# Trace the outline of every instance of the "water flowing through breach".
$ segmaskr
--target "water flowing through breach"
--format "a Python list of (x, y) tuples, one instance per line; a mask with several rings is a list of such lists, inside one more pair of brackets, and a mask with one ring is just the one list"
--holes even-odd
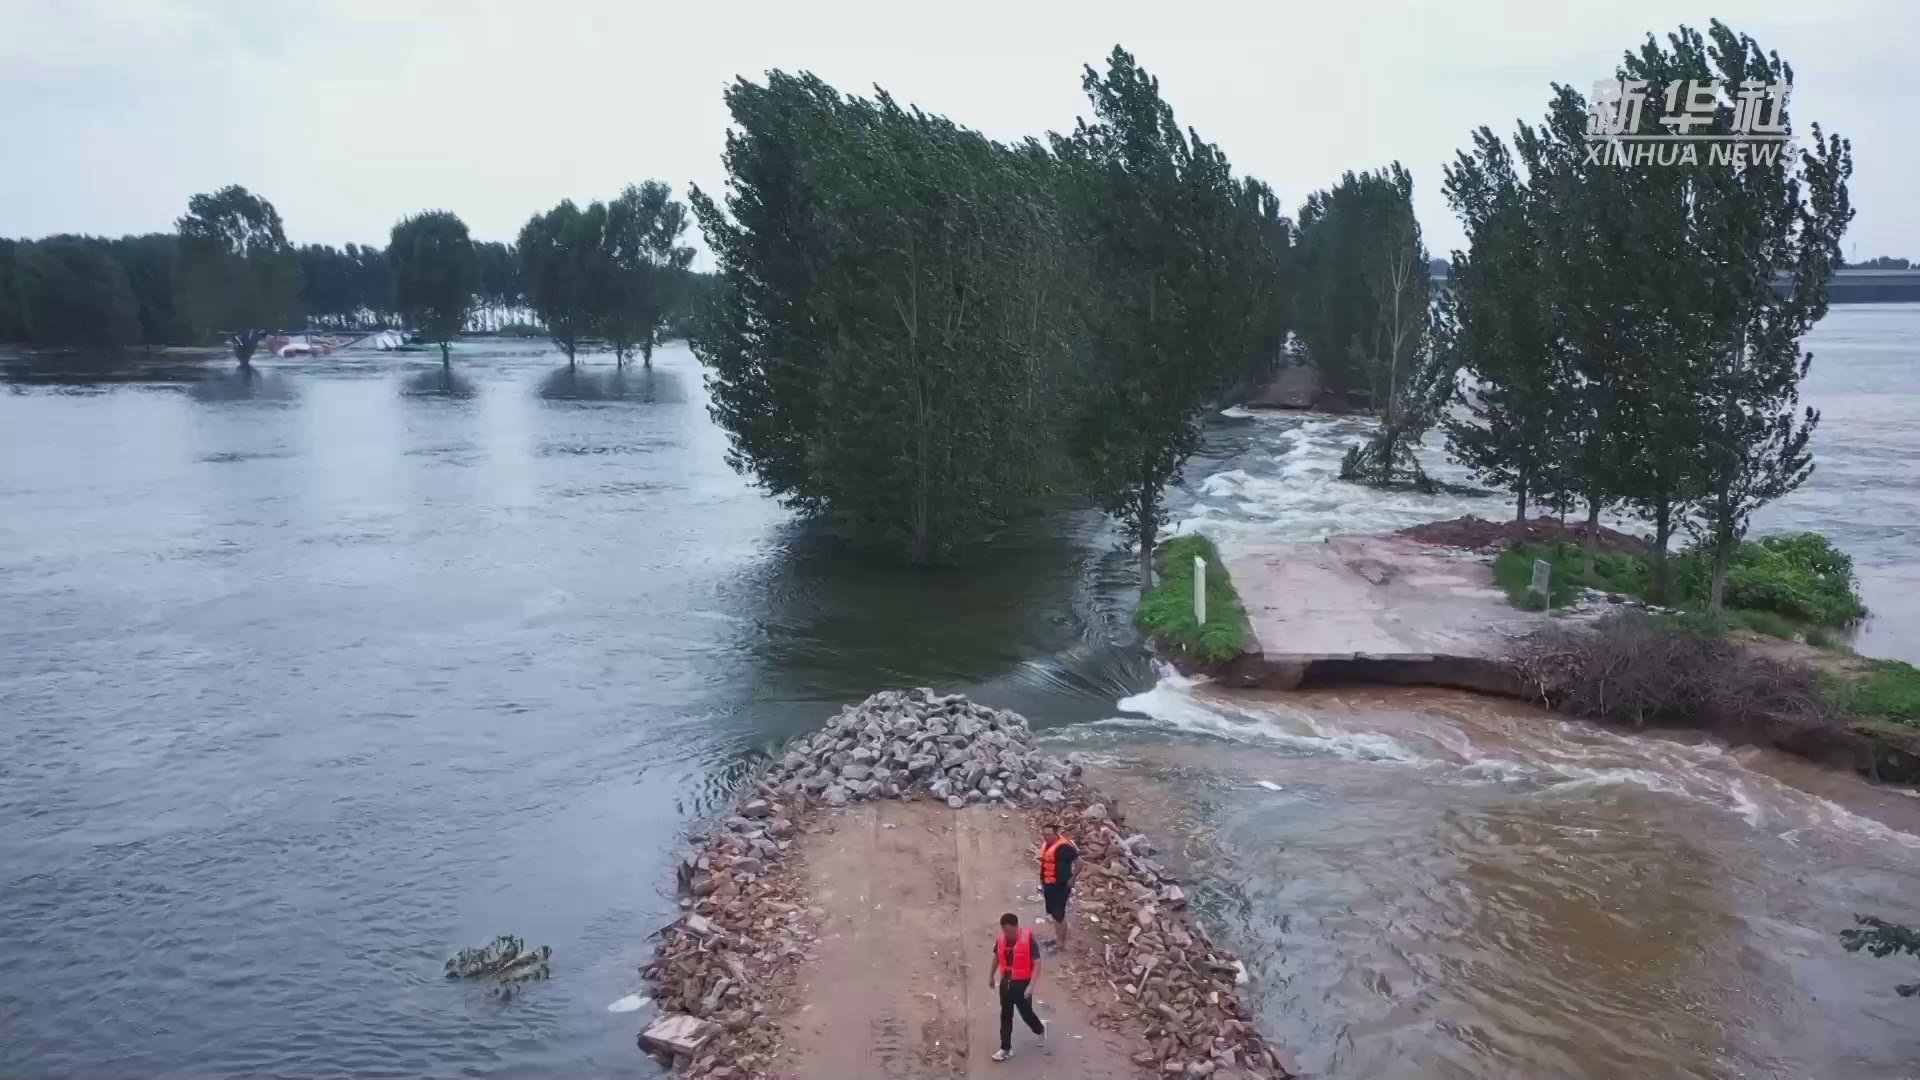
[[(616, 1013), (667, 914), (675, 834), (720, 803), (758, 753), (881, 687), (933, 685), (1023, 713), (1060, 742), (1109, 754), (1145, 814), (1185, 823), (1203, 902), (1257, 962), (1256, 992), (1275, 1031), (1341, 1076), (1896, 1075), (1920, 1050), (1898, 1033), (1913, 1005), (1892, 995), (1900, 965), (1840, 954), (1832, 935), (1859, 909), (1918, 922), (1910, 822), (1829, 776), (1754, 755), (1557, 727), (1532, 714), (1430, 697), (1325, 696), (1234, 705), (1156, 675), (1131, 632), (1132, 558), (1096, 517), (1065, 515), (955, 572), (922, 574), (855, 560), (728, 470), (694, 360), (678, 345), (625, 372), (592, 358), (575, 369), (541, 343), (465, 342), (452, 360), (351, 352), (234, 372), (230, 362), (164, 356), (0, 366), (0, 993), (0, 1073), (12, 1075), (654, 1075), (632, 1042), (639, 1013)], [(1825, 410), (1816, 478), (1760, 524), (1822, 529), (1856, 555), (1876, 618), (1861, 646), (1920, 660), (1920, 563), (1904, 538), (1916, 516), (1914, 359), (1920, 308), (1839, 309), (1817, 329), (1808, 401)], [(1365, 420), (1223, 415), (1170, 500), (1183, 529), (1305, 540), (1471, 512), (1504, 515), (1500, 499), (1375, 493), (1336, 482), (1337, 457)], [(448, 955), (505, 931), (553, 947), (553, 979), (505, 1006), (440, 974)]]
[(1769, 753), (1611, 731), (1553, 719), (1521, 706), (1442, 691), (1362, 690), (1266, 695), (1219, 691), (1173, 676), (1122, 703), (1122, 716), (1055, 736), (1056, 744), (1094, 753), (1099, 782), (1181, 841), (1165, 858), (1201, 882), (1200, 901), (1248, 953), (1263, 1018), (1326, 1075), (1348, 1077), (1905, 1076), (1920, 1049), (1906, 1000), (1893, 996), (1900, 966), (1842, 952), (1834, 936), (1863, 911), (1911, 922), (1920, 916), (1920, 802)]

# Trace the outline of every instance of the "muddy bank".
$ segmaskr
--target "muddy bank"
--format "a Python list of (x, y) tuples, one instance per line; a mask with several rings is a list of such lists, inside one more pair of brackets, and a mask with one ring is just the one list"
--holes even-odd
[[(1057, 1040), (1077, 1075), (1295, 1076), (1292, 1054), (1260, 1036), (1238, 992), (1245, 967), (1188, 915), (1181, 883), (1152, 857), (1151, 838), (1130, 830), (1122, 809), (1084, 784), (1079, 766), (1035, 750), (1024, 716), (917, 689), (876, 694), (795, 743), (748, 784), (733, 813), (690, 842), (677, 876), (687, 914), (661, 931), (655, 959), (642, 969), (659, 1009), (640, 1034), (641, 1045), (689, 1075), (718, 1078), (812, 1076), (850, 1067), (882, 1066), (890, 1076), (961, 1076), (983, 1068), (997, 1029), (997, 1001), (975, 1000), (998, 910), (1037, 888), (1037, 848), (1046, 821), (1063, 820), (1082, 851), (1074, 879), (1078, 932), (1047, 983), (1068, 1029)], [(930, 965), (904, 958), (938, 935), (961, 929), (944, 950), (948, 962)]]
[[(1653, 710), (1569, 706), (1568, 679), (1545, 677), (1537, 656), (1542, 638), (1584, 639), (1597, 627), (1615, 626), (1631, 605), (1594, 600), (1552, 615), (1516, 609), (1494, 582), (1485, 554), (1521, 540), (1578, 540), (1584, 530), (1549, 519), (1497, 522), (1467, 517), (1410, 527), (1386, 536), (1334, 536), (1318, 543), (1239, 543), (1222, 556), (1245, 615), (1245, 639), (1240, 654), (1210, 665), (1169, 657), (1184, 674), (1205, 674), (1226, 688), (1288, 691), (1354, 685), (1430, 686), (1507, 697), (1604, 723), (1702, 728), (1733, 745), (1765, 745), (1885, 782), (1920, 783), (1920, 732), (1887, 723), (1848, 722), (1823, 705), (1806, 678), (1813, 669), (1846, 661), (1782, 654), (1780, 647), (1733, 637), (1710, 665), (1670, 662), (1657, 675), (1678, 687), (1742, 703), (1753, 697), (1738, 686), (1792, 685), (1808, 707), (1785, 719), (1758, 707), (1715, 708), (1712, 723)], [(1637, 548), (1642, 540), (1604, 529), (1599, 541), (1609, 548)], [(1752, 677), (1723, 691), (1722, 667), (1751, 669)], [(1618, 673), (1593, 671), (1602, 699), (1620, 695), (1601, 691)], [(1663, 697), (1689, 697), (1670, 686)], [(1687, 670), (1714, 676), (1687, 680)]]

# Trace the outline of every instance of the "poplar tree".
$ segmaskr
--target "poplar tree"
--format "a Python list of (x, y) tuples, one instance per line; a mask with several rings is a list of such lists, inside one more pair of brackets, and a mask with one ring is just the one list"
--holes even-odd
[(1097, 505), (1115, 517), (1138, 548), (1142, 594), (1151, 587), (1154, 545), (1166, 522), (1163, 494), (1198, 445), (1204, 407), (1238, 372), (1259, 339), (1262, 301), (1271, 299), (1270, 279), (1276, 274), (1269, 224), (1278, 211), (1260, 209), (1261, 191), (1237, 185), (1223, 153), (1191, 131), (1181, 131), (1154, 78), (1117, 46), (1103, 75), (1088, 67), (1082, 80), (1095, 114), (1054, 144), (1067, 172), (1071, 212), (1086, 260), (1086, 347), (1077, 384), (1070, 442)]
[(393, 306), (417, 332), (440, 346), (444, 366), (450, 363), (450, 341), (464, 329), (473, 307), (478, 280), (476, 253), (465, 223), (448, 211), (429, 211), (402, 220), (392, 228), (387, 252), (394, 286)]
[(671, 187), (651, 179), (638, 186), (630, 185), (607, 206), (597, 303), (600, 309), (599, 325), (620, 364), (624, 364), (637, 350), (648, 367), (672, 309), (684, 286), (683, 278), (695, 252), (679, 242), (689, 224), (685, 205), (671, 198)]
[(598, 293), (604, 289), (603, 246), (607, 215), (604, 204), (594, 203), (584, 212), (570, 200), (564, 200), (554, 208), (530, 219), (519, 234), (517, 247), (528, 304), (546, 326), (553, 343), (565, 353), (573, 367), (581, 340), (597, 331)]
[(180, 288), (190, 318), (202, 331), (228, 337), (239, 362), (246, 367), (259, 344), (270, 332), (301, 322), (302, 271), (298, 255), (286, 239), (281, 218), (271, 203), (234, 184), (212, 194), (197, 194), (189, 200), (188, 213), (175, 222), (180, 238)]
[[(1693, 195), (1690, 241), (1701, 301), (1697, 324), (1700, 417), (1705, 429), (1700, 498), (1692, 522), (1711, 554), (1711, 603), (1715, 611), (1723, 609), (1729, 560), (1756, 509), (1798, 488), (1814, 470), (1809, 445), (1820, 414), (1799, 404), (1798, 387), (1814, 359), (1799, 341), (1827, 311), (1832, 274), (1841, 264), (1841, 238), (1854, 213), (1847, 189), (1853, 165), (1850, 142), (1813, 124), (1803, 146), (1768, 157), (1752, 154), (1744, 165), (1702, 168)], [(1651, 39), (1642, 53), (1647, 67), (1676, 60), (1733, 88), (1792, 87), (1793, 71), (1779, 56), (1715, 20), (1706, 37), (1683, 27), (1662, 51)], [(1715, 109), (1711, 132), (1732, 134), (1738, 98)], [(1778, 102), (1778, 119), (1789, 136), (1795, 133), (1784, 96)], [(1784, 294), (1773, 287), (1776, 274), (1786, 275), (1792, 285)], [(1749, 97), (1749, 108), (1767, 104)]]
[(1513, 493), (1516, 521), (1526, 521), (1530, 501), (1560, 487), (1556, 464), (1562, 427), (1560, 408), (1567, 391), (1560, 381), (1556, 336), (1551, 327), (1542, 250), (1529, 191), (1505, 142), (1484, 127), (1475, 132), (1473, 150), (1460, 152), (1445, 172), (1444, 193), (1462, 222), (1469, 248), (1454, 252), (1441, 308), (1440, 350), (1471, 375), (1474, 384), (1459, 396), (1465, 415), (1443, 421), (1451, 455), (1482, 481)]

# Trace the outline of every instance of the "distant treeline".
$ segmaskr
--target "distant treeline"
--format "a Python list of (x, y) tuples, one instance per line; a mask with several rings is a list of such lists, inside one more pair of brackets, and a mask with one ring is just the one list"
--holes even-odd
[[(182, 217), (180, 231), (110, 238), (65, 234), (34, 240), (0, 238), (0, 341), (52, 348), (203, 346), (234, 340), (243, 331), (356, 331), (408, 327), (412, 323), (397, 291), (391, 245), (287, 245), (273, 206), (239, 188), (198, 198), (210, 214)], [(461, 305), (460, 329), (485, 332), (515, 323), (547, 328), (528, 289), (526, 270), (516, 243), (474, 242), (470, 298)], [(688, 253), (660, 257), (678, 283), (666, 293), (665, 335), (684, 335), (689, 305), (704, 289), (701, 276), (687, 269)], [(239, 293), (245, 312), (193, 293), (193, 284)], [(601, 309), (618, 309), (607, 270), (597, 271)], [(658, 203), (669, 203), (663, 184), (640, 188)], [(223, 275), (210, 247), (223, 245), (230, 256)], [(599, 265), (609, 267), (628, 254), (611, 248)], [(596, 251), (608, 244), (603, 215)], [(578, 260), (592, 274), (596, 259)]]

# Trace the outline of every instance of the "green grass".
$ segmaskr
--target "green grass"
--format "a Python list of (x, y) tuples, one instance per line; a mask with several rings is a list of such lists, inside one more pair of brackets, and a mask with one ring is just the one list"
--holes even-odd
[(1643, 595), (1649, 585), (1651, 563), (1648, 557), (1609, 551), (1596, 552), (1594, 578), (1589, 580), (1584, 577), (1584, 555), (1580, 546), (1571, 544), (1522, 543), (1508, 548), (1497, 557), (1493, 565), (1494, 577), (1516, 605), (1537, 611), (1540, 601), (1530, 591), (1533, 563), (1543, 558), (1552, 565), (1550, 580), (1551, 606), (1558, 607), (1571, 602), (1582, 588), (1588, 586), (1604, 591)]
[(1837, 710), (1850, 716), (1887, 721), (1920, 727), (1920, 669), (1902, 661), (1887, 659), (1863, 659), (1864, 670), (1856, 674), (1822, 673), (1816, 678), (1816, 684), (1823, 697)]
[(1800, 628), (1794, 620), (1772, 611), (1745, 609), (1732, 609), (1726, 613), (1728, 623), (1733, 626), (1784, 640), (1794, 640), (1799, 636)]
[(1846, 650), (1846, 644), (1840, 636), (1828, 628), (1816, 625), (1810, 625), (1804, 628), (1803, 635), (1804, 639), (1808, 645), (1824, 649)]
[[(1173, 538), (1158, 549), (1159, 580), (1137, 608), (1134, 621), (1159, 645), (1176, 650), (1192, 659), (1213, 663), (1224, 662), (1243, 652), (1243, 619), (1241, 605), (1227, 572), (1212, 542), (1203, 536), (1189, 534)], [(1196, 622), (1193, 610), (1194, 582), (1194, 556), (1204, 557), (1206, 565), (1207, 622), (1203, 625)]]
[[(1817, 534), (1802, 533), (1741, 543), (1729, 561), (1725, 614), (1718, 620), (1705, 615), (1710, 595), (1710, 561), (1699, 549), (1676, 553), (1669, 558), (1669, 597), (1665, 605), (1679, 610), (1690, 627), (1700, 632), (1721, 633), (1734, 627), (1789, 640), (1804, 636), (1810, 644), (1831, 648), (1836, 640), (1830, 629), (1847, 626), (1866, 614), (1855, 588), (1851, 560)], [(1551, 562), (1551, 607), (1568, 605), (1584, 587), (1650, 600), (1654, 561), (1647, 552), (1597, 551), (1593, 577), (1585, 576), (1582, 545), (1526, 543), (1512, 546), (1498, 555), (1493, 567), (1494, 578), (1517, 607), (1541, 610), (1540, 598), (1529, 592), (1534, 560)]]

